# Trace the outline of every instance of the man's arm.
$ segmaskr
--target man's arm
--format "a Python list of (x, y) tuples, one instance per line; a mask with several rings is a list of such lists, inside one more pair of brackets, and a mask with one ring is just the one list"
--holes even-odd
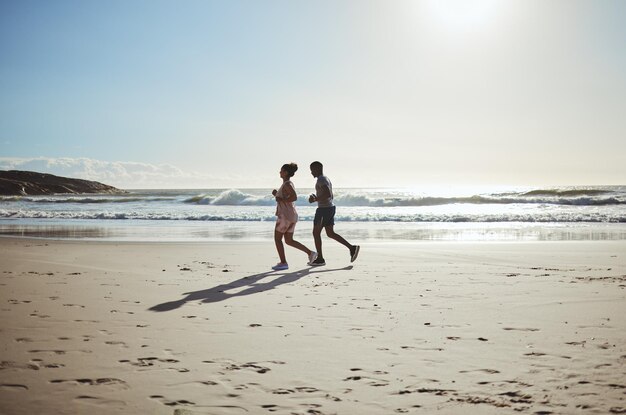
[(316, 196), (315, 200), (319, 202), (320, 201), (323, 203), (331, 199), (331, 192), (327, 184), (322, 183), (320, 187), (320, 189), (316, 195)]

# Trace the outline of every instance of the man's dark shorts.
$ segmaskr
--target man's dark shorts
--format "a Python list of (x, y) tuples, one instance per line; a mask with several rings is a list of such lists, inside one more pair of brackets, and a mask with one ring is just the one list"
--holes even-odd
[(336, 209), (335, 205), (330, 207), (318, 207), (315, 214), (314, 221), (313, 220), (314, 225), (330, 226), (334, 226), (334, 218)]

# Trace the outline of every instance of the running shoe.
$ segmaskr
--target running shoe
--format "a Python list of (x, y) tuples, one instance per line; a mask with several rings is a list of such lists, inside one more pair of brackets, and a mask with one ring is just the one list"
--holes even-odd
[(326, 265), (326, 264), (323, 258), (317, 257), (314, 261), (309, 264), (311, 266), (322, 266)]
[(316, 260), (318, 256), (317, 252), (313, 251), (311, 251), (311, 252), (308, 256), (309, 260), (307, 264), (310, 265)]
[(289, 267), (287, 263), (279, 263), (274, 266), (272, 266), (272, 269), (276, 271), (285, 270), (287, 270)]
[(354, 262), (357, 258), (360, 250), (360, 246), (356, 245), (358, 246), (354, 246), (354, 248), (350, 250), (351, 260), (350, 262)]

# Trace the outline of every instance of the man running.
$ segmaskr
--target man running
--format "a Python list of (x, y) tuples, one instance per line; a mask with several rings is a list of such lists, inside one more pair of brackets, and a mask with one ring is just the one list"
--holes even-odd
[(323, 175), (323, 165), (319, 161), (315, 161), (310, 165), (311, 173), (317, 180), (315, 188), (316, 193), (309, 196), (309, 203), (317, 202), (318, 204), (314, 220), (313, 234), (318, 257), (313, 261), (308, 264), (312, 266), (321, 266), (326, 265), (322, 251), (321, 231), (325, 228), (327, 236), (346, 246), (350, 252), (351, 263), (356, 260), (360, 250), (360, 246), (351, 244), (334, 231), (334, 219), (336, 207), (333, 203), (333, 197), (332, 184), (328, 178)]

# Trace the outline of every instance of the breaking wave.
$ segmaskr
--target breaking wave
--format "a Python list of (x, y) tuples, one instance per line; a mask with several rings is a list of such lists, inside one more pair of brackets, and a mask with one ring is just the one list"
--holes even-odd
[(223, 192), (216, 196), (212, 196), (204, 194), (191, 197), (184, 200), (185, 203), (204, 205), (233, 206), (270, 206), (275, 205), (275, 200), (269, 196), (255, 196), (236, 189), (232, 189)]
[[(579, 206), (605, 206), (626, 204), (626, 193), (621, 186), (619, 190), (603, 189), (540, 189), (522, 192), (493, 193), (488, 194), (439, 196), (433, 195), (399, 194), (382, 192), (339, 190), (335, 192), (335, 203), (340, 206), (365, 207), (421, 207), (463, 204), (481, 205), (490, 204), (504, 205), (511, 204), (529, 204)], [(24, 196), (8, 196), (0, 197), (0, 203), (5, 204), (20, 203), (43, 204), (127, 204), (182, 203), (190, 205), (235, 206), (275, 206), (275, 200), (267, 191), (247, 191), (236, 189), (225, 190), (191, 194), (187, 191), (158, 191), (138, 193), (131, 193), (124, 195), (94, 195)], [(308, 193), (301, 193), (296, 205), (308, 206)]]
[[(621, 205), (626, 204), (626, 195), (607, 190), (591, 189), (582, 189), (580, 190), (537, 190), (521, 193), (509, 193), (482, 195), (441, 197), (435, 196), (403, 196), (387, 195), (381, 196), (369, 194), (362, 192), (336, 192), (335, 203), (340, 206), (387, 207), (412, 207), (433, 206), (457, 204), (501, 204), (533, 204), (585, 206)], [(258, 196), (234, 189), (225, 191), (218, 195), (199, 195), (187, 198), (183, 201), (190, 204), (234, 206), (271, 206), (276, 203), (271, 196)], [(298, 198), (297, 205), (305, 206), (309, 205), (306, 193)]]
[[(603, 187), (578, 187), (535, 189), (519, 191), (473, 193), (458, 191), (454, 193), (419, 193), (415, 191), (375, 189), (336, 189), (334, 203), (340, 207), (336, 221), (389, 222), (591, 222), (626, 223), (626, 186)], [(243, 189), (167, 190), (136, 190), (122, 195), (0, 196), (0, 220), (23, 219), (71, 220), (76, 219), (99, 220), (212, 221), (273, 221), (275, 201), (268, 189)], [(297, 203), (301, 221), (311, 221), (316, 206), (308, 203), (309, 191), (300, 189)]]

